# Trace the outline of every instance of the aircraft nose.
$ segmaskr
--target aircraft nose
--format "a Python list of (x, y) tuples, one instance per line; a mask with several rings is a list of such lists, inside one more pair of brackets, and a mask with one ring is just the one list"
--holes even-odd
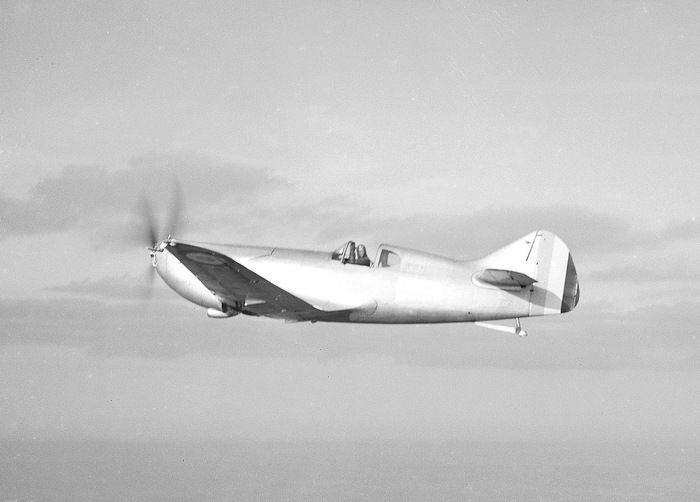
[(166, 245), (162, 251), (157, 255), (156, 270), (166, 284), (177, 293), (181, 296), (198, 305), (208, 308), (216, 309), (222, 312), (222, 303), (214, 293), (206, 288), (202, 282), (174, 255), (171, 253)]
[(580, 298), (580, 290), (577, 272), (571, 254), (569, 254), (562, 298), (561, 312), (564, 313), (571, 311), (577, 306)]

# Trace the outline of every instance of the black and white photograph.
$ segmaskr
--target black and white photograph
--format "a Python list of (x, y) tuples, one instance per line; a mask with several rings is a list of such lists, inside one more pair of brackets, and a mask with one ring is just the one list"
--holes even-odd
[(536, 0), (456, 1), (78, 1), (0, 0), (0, 501), (697, 501), (700, 493), (700, 3), (688, 1), (557, 2)]

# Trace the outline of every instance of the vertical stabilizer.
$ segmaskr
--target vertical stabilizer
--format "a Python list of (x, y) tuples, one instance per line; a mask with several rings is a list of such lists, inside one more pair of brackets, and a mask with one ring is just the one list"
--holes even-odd
[(482, 270), (473, 277), (478, 284), (486, 284), (510, 291), (521, 291), (526, 288), (530, 291), (529, 316), (537, 316), (564, 313), (573, 309), (578, 302), (579, 296), (578, 276), (568, 248), (561, 239), (549, 231), (540, 230), (531, 233), (496, 251), (478, 262)]
[(565, 243), (553, 233), (543, 230), (536, 233), (536, 242), (529, 259), (535, 261), (537, 269), (536, 282), (533, 286), (530, 301), (530, 315), (535, 316), (555, 314), (568, 312), (574, 308), (578, 302), (579, 296), (579, 289), (577, 273), (569, 250)]

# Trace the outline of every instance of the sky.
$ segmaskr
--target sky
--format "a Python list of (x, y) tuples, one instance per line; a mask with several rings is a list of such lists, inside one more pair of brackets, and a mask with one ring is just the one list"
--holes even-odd
[[(0, 441), (110, 441), (118, 443), (242, 441), (303, 442), (440, 442), (669, 443), (698, 449), (700, 414), (700, 280), (700, 174), (699, 7), (693, 2), (363, 2), (38, 2), (10, 0), (0, 3), (0, 409)], [(330, 250), (349, 239), (367, 243), (370, 255), (382, 241), (457, 258), (477, 258), (539, 227), (556, 232), (570, 248), (579, 273), (582, 300), (574, 313), (522, 321), (531, 336), (522, 340), (467, 325), (403, 326), (310, 325), (249, 318), (212, 320), (157, 282), (149, 300), (144, 294), (149, 270), (139, 197), (149, 195), (162, 229), (178, 179), (186, 201), (178, 239)]]

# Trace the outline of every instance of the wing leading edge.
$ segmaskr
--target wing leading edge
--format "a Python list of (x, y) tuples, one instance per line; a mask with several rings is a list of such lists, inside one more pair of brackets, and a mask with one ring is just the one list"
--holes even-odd
[(315, 320), (334, 321), (345, 321), (355, 309), (328, 311), (320, 310), (269, 281), (224, 254), (209, 249), (180, 242), (172, 241), (167, 249), (211, 291), (230, 307), (245, 314), (278, 318), (294, 321), (311, 321)]

